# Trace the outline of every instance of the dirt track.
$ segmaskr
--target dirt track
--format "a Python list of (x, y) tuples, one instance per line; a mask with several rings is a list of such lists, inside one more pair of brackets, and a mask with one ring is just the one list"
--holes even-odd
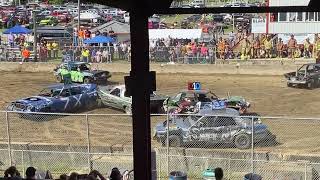
[[(320, 96), (316, 95), (320, 93), (320, 89), (310, 90), (287, 88), (283, 77), (279, 76), (260, 76), (238, 75), (212, 75), (182, 74), (157, 74), (157, 86), (160, 93), (171, 95), (175, 93), (179, 90), (185, 88), (188, 81), (198, 81), (202, 82), (203, 87), (213, 90), (219, 96), (226, 96), (228, 91), (232, 95), (240, 95), (245, 97), (253, 106), (250, 110), (265, 116), (280, 116), (319, 117), (318, 108), (320, 105)], [(14, 133), (12, 140), (22, 142), (47, 142), (79, 144), (86, 143), (86, 130), (84, 117), (75, 118), (73, 117), (62, 117), (46, 122), (34, 122), (21, 119), (14, 115), (8, 115), (12, 122), (11, 126)], [(280, 144), (275, 148), (263, 147), (262, 150), (287, 152), (290, 147), (290, 152), (305, 153), (316, 153), (320, 148), (320, 133), (318, 129), (320, 121), (292, 120), (278, 119), (280, 120), (264, 120), (274, 134), (276, 134)], [(0, 94), (0, 106), (3, 110), (9, 102), (23, 97), (36, 94), (45, 86), (54, 83), (54, 79), (51, 73), (34, 73), (18, 72), (12, 73), (4, 72), (0, 72), (1, 79)], [(90, 118), (90, 129), (92, 137), (92, 144), (112, 144), (129, 145), (131, 140), (131, 119), (128, 117), (103, 117), (95, 116)], [(123, 113), (118, 111), (106, 108), (90, 111), (90, 113)], [(114, 74), (112, 78), (113, 82), (123, 82), (123, 74)], [(163, 119), (162, 117), (153, 117), (152, 122), (153, 125)], [(4, 126), (0, 127), (0, 131), (5, 132)], [(24, 128), (28, 128), (27, 133)], [(4, 119), (3, 115), (0, 120)], [(5, 125), (5, 121), (1, 124)]]

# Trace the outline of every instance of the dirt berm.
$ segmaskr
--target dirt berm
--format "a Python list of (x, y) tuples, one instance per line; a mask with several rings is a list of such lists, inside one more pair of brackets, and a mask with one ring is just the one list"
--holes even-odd
[[(220, 63), (216, 64), (171, 64), (151, 63), (150, 68), (158, 73), (186, 73), (213, 74), (238, 74), (261, 75), (282, 75), (289, 71), (295, 71), (301, 64), (309, 62), (309, 61), (292, 62), (288, 61), (278, 61), (270, 62), (266, 63), (266, 61), (250, 61), (246, 62), (238, 61), (230, 61), (223, 64)], [(0, 71), (33, 72), (52, 72), (53, 70), (59, 63), (22, 63), (2, 62), (0, 65)], [(93, 64), (92, 67), (97, 69), (111, 71), (109, 72), (128, 73), (131, 68), (129, 63), (114, 63), (110, 64)]]

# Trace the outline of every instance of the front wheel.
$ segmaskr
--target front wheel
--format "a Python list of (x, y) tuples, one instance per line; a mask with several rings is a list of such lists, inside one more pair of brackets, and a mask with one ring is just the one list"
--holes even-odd
[(234, 141), (236, 147), (240, 149), (246, 149), (250, 148), (251, 144), (251, 136), (247, 134), (240, 134), (236, 136), (235, 141), (235, 143)]
[(63, 80), (61, 76), (62, 75), (58, 75), (57, 77), (56, 75), (56, 81), (59, 83), (63, 82)]
[[(169, 137), (169, 147), (181, 147), (182, 143), (180, 138), (178, 138), (180, 137), (176, 135), (172, 135), (170, 136)], [(167, 143), (167, 140), (165, 140), (166, 142), (164, 143)]]

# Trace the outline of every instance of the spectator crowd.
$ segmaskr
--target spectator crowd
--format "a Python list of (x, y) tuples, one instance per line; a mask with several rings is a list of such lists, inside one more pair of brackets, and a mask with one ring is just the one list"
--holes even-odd
[(92, 170), (89, 174), (80, 174), (76, 172), (73, 172), (68, 175), (66, 174), (62, 174), (57, 178), (53, 178), (53, 177), (50, 171), (45, 171), (37, 170), (36, 168), (32, 167), (28, 167), (26, 170), (25, 174), (25, 178), (22, 178), (22, 176), (15, 166), (10, 166), (4, 173), (3, 179), (12, 180), (29, 180), (44, 179), (51, 180), (49, 179), (70, 180), (129, 180), (133, 179), (133, 171), (130, 171), (126, 170), (125, 172), (121, 173), (119, 169), (115, 167), (111, 171), (107, 177), (103, 176), (100, 172), (96, 170)]

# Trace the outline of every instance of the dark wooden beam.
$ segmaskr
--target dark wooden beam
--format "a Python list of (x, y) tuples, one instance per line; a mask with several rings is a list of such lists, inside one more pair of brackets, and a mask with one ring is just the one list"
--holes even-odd
[(134, 166), (134, 179), (143, 180), (151, 180), (152, 173), (151, 168), (151, 148), (150, 105), (150, 91), (151, 87), (149, 68), (149, 48), (148, 25), (148, 15), (141, 9), (136, 9), (130, 12), (131, 53), (131, 69), (130, 76), (131, 80), (130, 87), (132, 95), (132, 103), (133, 135), (133, 144)]

